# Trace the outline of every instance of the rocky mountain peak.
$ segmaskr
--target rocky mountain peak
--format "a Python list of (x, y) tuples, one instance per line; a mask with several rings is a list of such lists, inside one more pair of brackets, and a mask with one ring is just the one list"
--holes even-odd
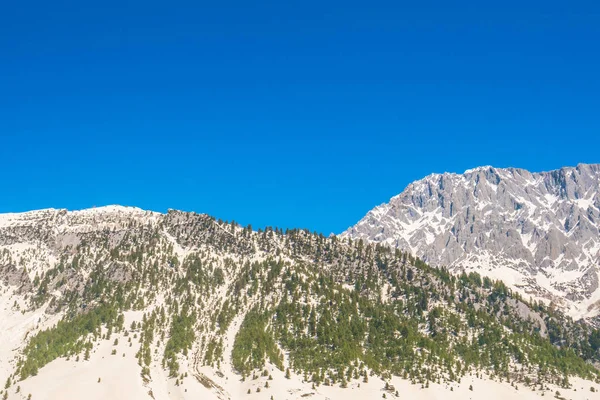
[(516, 289), (534, 297), (559, 303), (575, 316), (597, 315), (600, 296), (598, 288), (598, 271), (600, 263), (600, 164), (580, 164), (576, 167), (565, 167), (553, 171), (532, 173), (520, 168), (496, 168), (488, 166), (471, 169), (461, 174), (449, 173), (433, 174), (413, 183), (387, 203), (374, 208), (358, 223), (344, 232), (341, 236), (364, 239), (387, 244), (412, 252), (431, 264), (447, 266), (454, 270), (474, 270), (493, 277), (505, 280)]

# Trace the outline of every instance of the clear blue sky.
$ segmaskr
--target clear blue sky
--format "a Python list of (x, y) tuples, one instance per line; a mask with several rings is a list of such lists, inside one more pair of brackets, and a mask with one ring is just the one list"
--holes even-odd
[(403, 190), (407, 184), (432, 172), (461, 172), (476, 165), (514, 166), (543, 171), (581, 162), (600, 162), (600, 7), (597, 2), (495, 2), (497, 6), (450, 2), (284, 2), (112, 2), (12, 1), (1, 4), (0, 21), (0, 213), (50, 207), (75, 209), (110, 204), (132, 205), (159, 211), (173, 208), (201, 212), (255, 226), (305, 227), (325, 233), (340, 232), (363, 216), (371, 208)]

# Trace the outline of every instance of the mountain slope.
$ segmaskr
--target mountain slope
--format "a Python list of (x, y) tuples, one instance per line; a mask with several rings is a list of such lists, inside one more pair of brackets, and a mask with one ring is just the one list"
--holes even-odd
[(600, 310), (599, 270), (600, 266), (600, 164), (581, 164), (574, 168), (568, 167), (549, 172), (531, 173), (523, 169), (483, 167), (469, 170), (462, 174), (434, 174), (413, 183), (387, 203), (374, 208), (354, 226), (340, 236), (388, 244), (411, 252), (431, 264), (447, 266), (451, 271), (475, 271), (504, 281), (524, 294), (554, 302), (563, 307), (574, 317), (588, 317), (597, 315)]
[(399, 388), (425, 398), (465, 398), (470, 385), (497, 388), (501, 393), (532, 396), (559, 390), (585, 398), (580, 389), (597, 388), (600, 333), (541, 304), (530, 303), (501, 283), (473, 274), (452, 275), (445, 269), (432, 268), (409, 254), (383, 246), (313, 234), (300, 230), (267, 229), (258, 232), (203, 215), (173, 211), (163, 214), (116, 206), (81, 211), (49, 210), (0, 216), (0, 379), (6, 382), (4, 394), (12, 398), (59, 398), (85, 396), (168, 399), (209, 398), (328, 398), (394, 395)]

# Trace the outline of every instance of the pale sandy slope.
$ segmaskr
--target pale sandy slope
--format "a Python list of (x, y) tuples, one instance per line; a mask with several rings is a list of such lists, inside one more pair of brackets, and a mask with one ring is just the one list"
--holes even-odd
[[(158, 362), (152, 369), (153, 380), (148, 383), (143, 383), (135, 355), (138, 346), (128, 347), (127, 338), (120, 336), (118, 346), (113, 346), (113, 339), (103, 341), (91, 356), (89, 361), (57, 360), (42, 368), (38, 375), (13, 385), (9, 390), (9, 399), (25, 399), (30, 392), (34, 400), (53, 400), (74, 399), (97, 400), (103, 399), (150, 400), (150, 390), (154, 399), (207, 399), (247, 399), (264, 400), (305, 399), (340, 399), (347, 400), (380, 399), (385, 393), (387, 398), (426, 400), (433, 399), (479, 399), (492, 400), (553, 398), (557, 389), (565, 399), (600, 399), (600, 394), (591, 392), (590, 386), (600, 389), (600, 385), (572, 378), (572, 389), (553, 388), (543, 391), (532, 391), (519, 384), (518, 390), (507, 384), (473, 377), (463, 378), (461, 384), (454, 384), (452, 392), (449, 386), (433, 384), (427, 389), (395, 377), (391, 381), (400, 396), (384, 391), (384, 382), (372, 376), (367, 383), (355, 381), (346, 388), (322, 386), (312, 389), (312, 383), (302, 383), (302, 377), (292, 375), (292, 379), (286, 379), (283, 372), (268, 366), (273, 379), (262, 377), (242, 382), (239, 376), (230, 372), (221, 377), (208, 368), (201, 368), (200, 372), (205, 374), (217, 385), (223, 387), (223, 392), (205, 387), (192, 375), (195, 371), (182, 362), (182, 373), (189, 372), (181, 385), (175, 387), (175, 380), (167, 378), (166, 373), (159, 373)], [(19, 394), (15, 393), (17, 385), (21, 386)], [(117, 355), (111, 355), (112, 349), (117, 349)], [(269, 388), (264, 387), (268, 381)], [(260, 393), (256, 392), (257, 388), (261, 389)], [(471, 384), (474, 390), (469, 390)]]
[[(193, 400), (202, 399), (211, 400), (242, 399), (263, 400), (328, 399), (357, 400), (389, 398), (425, 400), (434, 399), (474, 399), (497, 400), (554, 398), (557, 389), (564, 399), (600, 399), (600, 392), (590, 392), (590, 386), (600, 390), (600, 385), (572, 377), (572, 389), (552, 388), (542, 391), (532, 391), (520, 384), (518, 390), (509, 384), (473, 377), (463, 378), (461, 384), (445, 385), (432, 384), (425, 389), (398, 378), (393, 378), (390, 383), (396, 389), (392, 392), (384, 390), (385, 382), (372, 375), (367, 384), (360, 380), (352, 382), (348, 388), (320, 386), (313, 389), (311, 383), (302, 383), (302, 376), (292, 375), (291, 379), (286, 379), (283, 372), (271, 366), (267, 367), (272, 378), (262, 377), (241, 381), (241, 376), (234, 373), (228, 359), (221, 364), (222, 374), (209, 367), (196, 367), (192, 361), (180, 360), (182, 374), (188, 373), (180, 385), (161, 368), (162, 346), (157, 347), (151, 367), (151, 380), (145, 383), (140, 375), (141, 369), (134, 354), (140, 349), (139, 332), (129, 332), (128, 336), (114, 334), (107, 340), (101, 340), (95, 347), (87, 361), (81, 355), (79, 360), (62, 358), (54, 361), (40, 369), (38, 375), (13, 384), (8, 390), (8, 399), (26, 399), (30, 393), (33, 400), (103, 400), (107, 399), (124, 400)], [(0, 347), (5, 354), (12, 354), (11, 348), (23, 339), (24, 333), (40, 325), (40, 316), (36, 314), (21, 313), (12, 308), (11, 296), (5, 294), (2, 306), (6, 319), (0, 319), (1, 335)], [(239, 321), (235, 320), (227, 336), (225, 347), (229, 355)], [(126, 327), (142, 318), (142, 312), (125, 312)], [(14, 364), (6, 362), (6, 357), (1, 357), (0, 366), (5, 377)], [(55, 321), (42, 321), (41, 326), (50, 325)], [(114, 339), (118, 339), (118, 344), (114, 345)]]
[(16, 368), (15, 357), (19, 355), (20, 348), (28, 337), (41, 329), (44, 329), (53, 325), (61, 318), (60, 314), (50, 315), (44, 314), (44, 308), (33, 311), (21, 311), (27, 308), (21, 296), (15, 294), (14, 288), (10, 287), (0, 286), (0, 380), (2, 383), (1, 389), (7, 379)]

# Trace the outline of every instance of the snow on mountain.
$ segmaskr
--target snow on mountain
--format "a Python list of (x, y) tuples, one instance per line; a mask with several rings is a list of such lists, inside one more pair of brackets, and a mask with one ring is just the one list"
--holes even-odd
[(471, 169), (461, 174), (448, 173), (431, 175), (412, 183), (401, 193), (387, 203), (374, 208), (354, 226), (343, 232), (341, 236), (383, 243), (410, 251), (430, 264), (449, 267), (453, 271), (477, 271), (484, 275), (503, 280), (520, 292), (565, 308), (574, 317), (590, 317), (600, 314), (599, 272), (600, 268), (600, 164), (581, 164), (576, 167), (565, 167), (554, 171), (534, 173), (519, 168), (496, 168), (488, 166)]
[[(112, 206), (76, 211), (53, 209), (0, 215), (0, 381), (5, 384), (0, 396), (21, 399), (105, 398), (150, 399), (298, 399), (308, 397), (315, 399), (406, 397), (418, 399), (465, 398), (492, 393), (491, 399), (532, 398), (559, 391), (570, 399), (586, 399), (597, 387), (595, 370), (599, 349), (589, 326), (577, 323), (544, 307), (524, 303), (498, 282), (460, 281), (427, 266), (406, 253), (299, 230), (273, 230), (255, 231), (205, 215), (171, 210), (166, 215), (130, 207)], [(440, 232), (427, 228), (431, 222), (459, 224), (455, 206), (437, 205), (422, 197), (422, 209), (411, 205), (411, 217), (389, 222), (403, 227), (408, 248), (417, 249), (420, 234), (434, 250)], [(569, 285), (577, 269), (571, 274), (537, 277), (544, 285), (552, 278), (561, 285)], [(598, 199), (580, 195), (578, 204), (598, 208)], [(389, 213), (386, 205), (369, 214), (383, 220)], [(580, 353), (552, 353), (553, 346), (570, 347)], [(528, 247), (538, 240), (533, 228), (525, 234)], [(586, 254), (595, 251), (591, 236)], [(554, 204), (560, 203), (560, 194), (551, 194)], [(556, 251), (562, 263), (566, 252)], [(541, 371), (539, 360), (549, 360)]]

